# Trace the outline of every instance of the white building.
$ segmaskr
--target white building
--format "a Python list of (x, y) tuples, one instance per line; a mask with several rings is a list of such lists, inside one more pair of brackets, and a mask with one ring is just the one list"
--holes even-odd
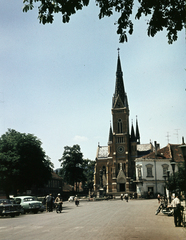
[(161, 149), (157, 150), (157, 148), (155, 145), (155, 151), (139, 158), (135, 159), (136, 175), (136, 189), (138, 196), (145, 197), (149, 194), (152, 196), (157, 196), (158, 192), (159, 193), (163, 195), (165, 194), (165, 180), (164, 176), (167, 176), (167, 170), (169, 170), (171, 175), (172, 173), (172, 169), (171, 162), (175, 162), (175, 171), (177, 171), (177, 164), (183, 162), (184, 160), (183, 158), (181, 149), (178, 147), (181, 145), (175, 144), (168, 144), (167, 146)]

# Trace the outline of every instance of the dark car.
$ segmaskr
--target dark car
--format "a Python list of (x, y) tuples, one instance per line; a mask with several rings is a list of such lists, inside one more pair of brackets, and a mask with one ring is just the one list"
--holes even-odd
[(20, 215), (23, 211), (23, 210), (20, 204), (15, 204), (15, 202), (9, 199), (0, 199), (0, 216), (9, 216), (14, 217)]

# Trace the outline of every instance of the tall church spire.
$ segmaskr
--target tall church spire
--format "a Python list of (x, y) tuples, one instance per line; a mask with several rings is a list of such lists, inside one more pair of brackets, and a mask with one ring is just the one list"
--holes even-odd
[[(124, 87), (123, 74), (121, 66), (120, 56), (119, 53), (119, 48), (118, 51), (118, 57), (117, 64), (116, 77), (115, 92), (113, 98), (113, 108), (116, 107), (126, 107), (128, 108), (128, 102)], [(116, 102), (118, 105), (116, 106)]]

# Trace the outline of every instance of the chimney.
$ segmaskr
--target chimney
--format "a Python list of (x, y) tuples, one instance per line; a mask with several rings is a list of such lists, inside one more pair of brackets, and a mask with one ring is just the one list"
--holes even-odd
[(157, 145), (156, 141), (154, 141), (155, 151), (155, 156), (157, 156)]

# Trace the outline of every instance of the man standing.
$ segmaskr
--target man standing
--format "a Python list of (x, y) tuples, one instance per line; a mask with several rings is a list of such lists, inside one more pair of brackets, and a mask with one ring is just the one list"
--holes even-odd
[(174, 223), (176, 227), (179, 226), (181, 226), (181, 207), (180, 198), (179, 200), (178, 196), (175, 197), (171, 203), (171, 205), (174, 209)]

